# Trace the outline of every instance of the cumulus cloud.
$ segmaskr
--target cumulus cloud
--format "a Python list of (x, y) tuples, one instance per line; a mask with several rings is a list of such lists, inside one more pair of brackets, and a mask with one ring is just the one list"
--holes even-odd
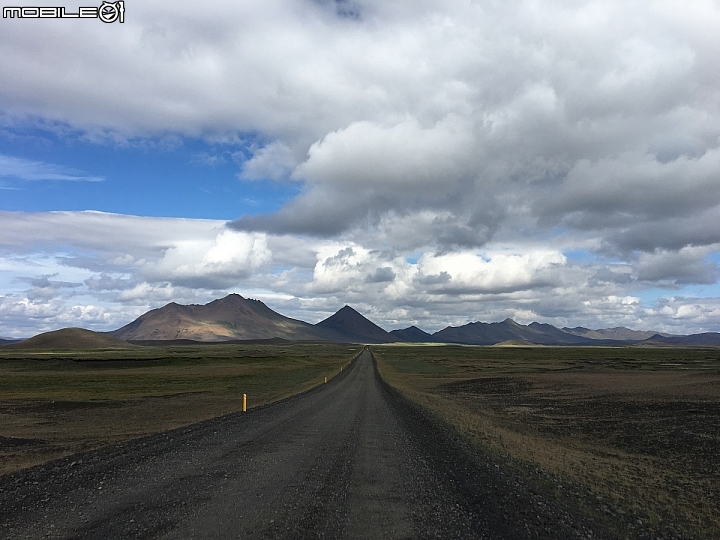
[(29, 283), (33, 288), (27, 291), (27, 296), (29, 300), (39, 300), (52, 299), (61, 294), (63, 289), (74, 289), (82, 286), (82, 284), (48, 279), (55, 276), (42, 276), (35, 278), (20, 278), (19, 281)]
[(714, 284), (720, 276), (720, 272), (716, 264), (705, 260), (710, 250), (704, 247), (686, 247), (677, 251), (661, 250), (651, 253), (642, 253), (637, 264), (638, 279), (656, 282), (668, 282), (675, 285), (694, 284)]
[(395, 279), (396, 275), (392, 268), (387, 266), (385, 266), (376, 269), (373, 273), (369, 275), (365, 278), (365, 282), (370, 283), (382, 283), (391, 282)]
[(684, 333), (686, 328), (691, 327), (697, 332), (717, 332), (717, 321), (720, 316), (720, 298), (699, 298), (671, 297), (658, 302), (657, 306), (645, 310), (644, 314), (647, 319), (663, 326), (666, 332)]
[(266, 146), (256, 149), (250, 159), (242, 163), (242, 170), (240, 178), (247, 180), (257, 180), (268, 179), (276, 181), (280, 181), (287, 180), (295, 166), (296, 162), (291, 149), (286, 145), (279, 141), (274, 141)]
[[(535, 202), (536, 210), (542, 215), (561, 217), (565, 223), (576, 227), (593, 229), (619, 227), (627, 238), (631, 229), (638, 234), (637, 226), (650, 222), (692, 218), (708, 211), (717, 210), (720, 200), (720, 147), (708, 150), (699, 157), (679, 157), (673, 161), (663, 163), (650, 154), (626, 153), (592, 162), (586, 159), (578, 161), (564, 178), (560, 187), (548, 189)], [(701, 243), (704, 239), (700, 234), (693, 243)], [(627, 247), (641, 248), (646, 247), (641, 244)]]
[(426, 254), (418, 262), (418, 279), (426, 285), (429, 292), (447, 294), (498, 293), (545, 287), (557, 283), (560, 276), (558, 267), (563, 266), (567, 259), (559, 252), (536, 252), (519, 255), (493, 254), (486, 259), (475, 254), (458, 252), (439, 256)]
[(224, 230), (211, 240), (182, 240), (165, 250), (162, 256), (159, 260), (142, 264), (141, 273), (146, 276), (190, 287), (211, 289), (216, 288), (222, 289), (235, 285), (251, 272), (270, 262), (271, 254), (267, 247), (267, 243), (263, 235), (254, 235)]

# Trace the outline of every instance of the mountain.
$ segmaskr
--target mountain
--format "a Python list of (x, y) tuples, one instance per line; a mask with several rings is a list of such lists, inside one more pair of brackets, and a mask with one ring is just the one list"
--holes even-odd
[(401, 342), (418, 343), (437, 342), (438, 340), (432, 335), (414, 326), (403, 329), (399, 329), (390, 331), (389, 334)]
[(549, 324), (533, 323), (527, 326), (520, 324), (509, 318), (501, 322), (491, 323), (474, 322), (458, 327), (450, 326), (433, 334), (435, 340), (451, 343), (486, 345), (492, 345), (507, 341), (522, 341), (534, 344), (553, 345), (583, 345), (592, 344), (592, 340), (565, 332)]
[(434, 333), (433, 337), (442, 342), (485, 345), (490, 345), (505, 341), (517, 339), (523, 339), (520, 335), (520, 331), (514, 327), (519, 326), (513, 320), (508, 318), (504, 321), (499, 323), (491, 323), (475, 322), (457, 327), (449, 326), (444, 329)]
[(720, 333), (710, 333), (704, 333), (681, 336), (674, 335), (672, 336), (665, 336), (660, 334), (656, 334), (644, 341), (639, 345), (658, 346), (695, 346), (702, 347), (706, 346), (715, 347), (720, 346)]
[(672, 336), (669, 334), (659, 333), (651, 331), (638, 331), (629, 329), (625, 327), (617, 327), (604, 329), (592, 330), (587, 328), (581, 327), (570, 328), (564, 327), (562, 331), (578, 336), (585, 337), (590, 339), (605, 340), (630, 341), (641, 341), (649, 339), (656, 335), (667, 337)]
[(40, 334), (20, 342), (5, 345), (2, 349), (20, 349), (24, 350), (33, 349), (45, 349), (76, 350), (133, 348), (134, 346), (126, 342), (108, 335), (79, 328), (66, 328), (63, 329)]
[(111, 336), (128, 341), (169, 340), (185, 339), (200, 341), (253, 340), (260, 339), (281, 338), (291, 340), (335, 340), (340, 337), (331, 332), (320, 331), (311, 324), (284, 316), (274, 311), (258, 300), (246, 299), (236, 294), (230, 294), (224, 298), (213, 301), (205, 305), (182, 305), (171, 303), (161, 308), (151, 310), (127, 325), (110, 333)]
[(0, 338), (0, 346), (7, 344), (15, 343), (21, 341), (23, 341), (22, 340), (7, 338)]
[(589, 344), (589, 340), (583, 337), (570, 334), (552, 325), (544, 323), (532, 322), (527, 327), (531, 333), (526, 333), (526, 340), (536, 344), (548, 344), (576, 345)]
[(331, 331), (345, 336), (351, 341), (365, 343), (386, 343), (399, 341), (398, 339), (369, 320), (352, 308), (346, 305), (333, 315), (326, 319), (316, 324), (315, 327), (325, 330)]

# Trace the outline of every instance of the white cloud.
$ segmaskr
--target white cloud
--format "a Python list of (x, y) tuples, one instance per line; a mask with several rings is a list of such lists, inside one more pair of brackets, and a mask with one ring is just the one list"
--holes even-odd
[(54, 164), (35, 161), (0, 154), (0, 177), (16, 178), (28, 181), (46, 180), (59, 181), (90, 182), (101, 182), (105, 179), (100, 176), (91, 176), (81, 171), (72, 168)]
[(667, 332), (685, 333), (687, 328), (693, 328), (695, 332), (717, 332), (718, 322), (720, 318), (720, 298), (697, 298), (671, 297), (661, 301), (655, 306), (644, 311), (644, 316), (656, 326)]
[(271, 253), (267, 247), (265, 235), (255, 235), (227, 230), (222, 230), (214, 239), (194, 240), (179, 240), (166, 250), (161, 259), (141, 265), (141, 274), (158, 280), (167, 280), (174, 283), (192, 287), (209, 288), (226, 288), (236, 284), (250, 273), (269, 263), (271, 259)]
[(537, 251), (524, 254), (505, 254), (501, 253), (489, 254), (487, 259), (473, 253), (461, 252), (437, 256), (430, 254), (424, 255), (418, 262), (418, 281), (425, 282), (427, 290), (434, 292), (462, 294), (483, 293), (499, 293), (555, 285), (560, 276), (559, 267), (565, 265), (567, 259), (559, 252)]
[(257, 180), (268, 179), (278, 181), (287, 180), (296, 164), (296, 161), (290, 148), (280, 141), (275, 141), (265, 146), (255, 150), (252, 157), (242, 164), (241, 178), (247, 180)]
[(457, 189), (459, 181), (464, 179), (472, 172), (465, 161), (467, 153), (473, 148), (473, 137), (462, 118), (452, 115), (431, 126), (424, 127), (413, 119), (389, 126), (367, 121), (353, 123), (346, 128), (332, 132), (310, 147), (307, 160), (296, 169), (295, 176), (313, 183), (329, 184), (362, 193), (366, 191), (395, 196), (399, 191), (408, 199), (416, 196), (435, 198)]
[(708, 254), (718, 250), (703, 246), (704, 247), (685, 247), (677, 251), (669, 250), (658, 250), (652, 253), (641, 253), (637, 265), (638, 279), (674, 285), (680, 285), (693, 283), (698, 284), (711, 284), (716, 283), (720, 274), (717, 265), (705, 260)]

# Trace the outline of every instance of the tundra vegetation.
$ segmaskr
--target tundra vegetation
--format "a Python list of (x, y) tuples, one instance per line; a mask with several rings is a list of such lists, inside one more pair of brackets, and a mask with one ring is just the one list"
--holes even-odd
[(577, 508), (603, 521), (622, 538), (642, 537), (640, 530), (657, 530), (660, 536), (720, 538), (720, 349), (643, 348), (587, 348), (434, 346), (388, 345), (373, 347), (382, 378), (451, 426), (482, 451), (494, 455)]
[(67, 455), (241, 410), (243, 393), (248, 395), (248, 407), (256, 407), (309, 389), (332, 377), (361, 350), (361, 346), (305, 343), (282, 345), (249, 344), (245, 345), (209, 345), (166, 347), (140, 347), (98, 350), (0, 350), (0, 475)]

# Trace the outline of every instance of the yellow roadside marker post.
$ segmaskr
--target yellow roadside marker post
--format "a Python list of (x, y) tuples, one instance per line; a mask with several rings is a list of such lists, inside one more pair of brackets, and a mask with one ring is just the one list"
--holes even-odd
[(324, 379), (324, 383), (327, 383), (327, 378), (325, 375)]
[(247, 408), (247, 395), (245, 394), (243, 394), (243, 400), (242, 411), (245, 412), (246, 412)]

